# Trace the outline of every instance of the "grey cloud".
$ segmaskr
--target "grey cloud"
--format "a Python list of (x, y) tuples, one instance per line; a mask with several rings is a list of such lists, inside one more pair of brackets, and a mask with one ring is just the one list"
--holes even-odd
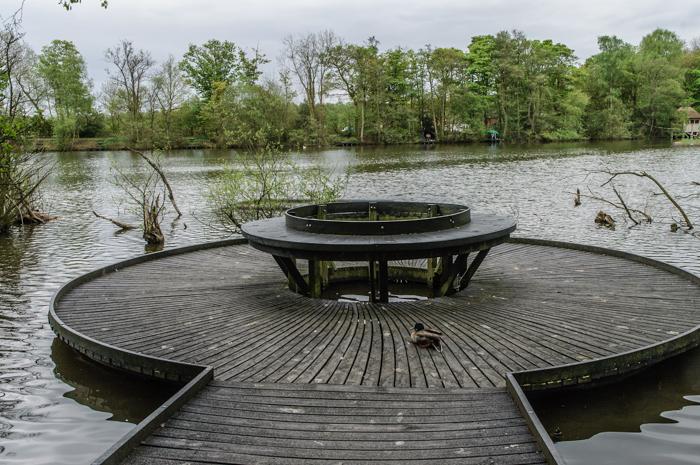
[[(98, 84), (105, 79), (104, 50), (126, 37), (138, 46), (151, 51), (156, 59), (162, 60), (170, 53), (180, 56), (189, 43), (200, 43), (210, 38), (230, 40), (246, 48), (258, 47), (274, 61), (280, 54), (282, 38), (286, 35), (329, 29), (349, 41), (360, 42), (374, 35), (384, 47), (403, 46), (417, 48), (429, 43), (435, 46), (451, 46), (464, 49), (472, 36), (493, 33), (505, 29), (520, 29), (533, 38), (550, 38), (573, 47), (580, 59), (584, 59), (596, 52), (596, 36), (613, 33), (634, 44), (656, 27), (670, 28), (687, 41), (700, 35), (697, 20), (700, 16), (700, 3), (684, 0), (592, 0), (588, 1), (524, 0), (478, 0), (391, 1), (269, 0), (248, 1), (200, 0), (111, 0), (108, 11), (99, 8), (97, 0), (85, 0), (71, 12), (65, 12), (52, 0), (26, 0), (24, 24), (28, 42), (37, 49), (54, 39), (73, 40), (87, 59), (90, 74)], [(4, 13), (19, 4), (19, 0), (3, 0), (0, 10)]]

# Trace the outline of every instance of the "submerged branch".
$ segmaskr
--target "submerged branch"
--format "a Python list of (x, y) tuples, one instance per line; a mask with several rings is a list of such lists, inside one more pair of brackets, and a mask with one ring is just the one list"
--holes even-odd
[(641, 224), (632, 216), (632, 214), (629, 208), (625, 202), (621, 195), (614, 185), (612, 185), (612, 188), (617, 197), (626, 213), (630, 220), (635, 223), (635, 225)]
[(166, 188), (168, 193), (169, 200), (177, 214), (177, 219), (183, 216), (176, 202), (172, 188), (167, 178), (158, 163), (155, 162), (142, 152), (131, 148), (129, 148), (130, 151), (140, 156), (157, 172)]
[(128, 230), (136, 229), (136, 226), (126, 223), (124, 223), (114, 219), (98, 214), (97, 212), (93, 210), (92, 212), (96, 217), (110, 222), (116, 226), (125, 231)]
[(603, 197), (599, 196), (592, 192), (589, 187), (589, 194), (581, 194), (579, 190), (573, 195), (578, 195), (582, 198), (585, 198), (601, 202), (609, 205), (617, 209), (625, 211), (635, 224), (635, 225), (640, 224), (639, 220), (632, 218), (631, 213), (635, 213), (640, 215), (644, 218), (643, 222), (652, 223), (654, 219), (647, 213), (641, 210), (630, 207), (622, 200), (621, 195), (617, 191), (618, 199), (623, 203), (619, 204)]
[(681, 206), (669, 192), (655, 177), (644, 171), (605, 171), (599, 171), (610, 176), (608, 180), (601, 185), (601, 187), (605, 186), (613, 181), (617, 176), (629, 175), (648, 179), (656, 185), (660, 189), (662, 193), (680, 214), (682, 216), (688, 230), (694, 229), (694, 226), (687, 214)]

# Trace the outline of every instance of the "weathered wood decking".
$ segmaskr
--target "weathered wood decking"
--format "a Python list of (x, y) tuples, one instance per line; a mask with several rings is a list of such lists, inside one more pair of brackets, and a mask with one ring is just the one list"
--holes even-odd
[(146, 440), (124, 463), (134, 465), (183, 463), (263, 463), (268, 464), (365, 463), (401, 464), (408, 463), (480, 464), (487, 463), (520, 464), (543, 464), (543, 459), (527, 426), (508, 395), (502, 389), (386, 389), (324, 385), (258, 384), (214, 381), (189, 402), (160, 429)]
[[(357, 304), (304, 298), (286, 289), (272, 258), (241, 243), (161, 257), (85, 280), (60, 294), (54, 303), (54, 327), (64, 340), (103, 363), (168, 378), (188, 377), (159, 359), (213, 367), (216, 379), (130, 456), (126, 463), (372, 463), (384, 461), (399, 463), (542, 463), (544, 459), (505, 389), (505, 374), (599, 359), (659, 343), (691, 330), (700, 324), (700, 285), (660, 268), (609, 255), (542, 245), (515, 243), (494, 248), (467, 290), (451, 297), (416, 302)], [(441, 330), (445, 335), (445, 351), (418, 350), (405, 339), (416, 320)]]

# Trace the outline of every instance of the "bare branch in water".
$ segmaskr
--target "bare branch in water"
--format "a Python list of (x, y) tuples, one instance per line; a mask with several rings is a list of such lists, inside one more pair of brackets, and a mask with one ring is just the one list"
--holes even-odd
[(635, 223), (635, 225), (638, 225), (639, 223), (632, 215), (629, 208), (625, 202), (623, 198), (617, 189), (614, 185), (615, 184), (611, 184), (613, 190), (624, 209), (627, 215), (631, 221)]
[[(653, 218), (649, 214), (644, 211), (630, 207), (622, 200), (621, 195), (617, 191), (618, 199), (623, 203), (617, 203), (596, 194), (588, 187), (589, 194), (580, 194), (580, 198), (585, 198), (604, 203), (620, 210), (624, 210), (636, 225), (640, 224), (640, 221), (630, 216), (631, 213), (635, 213), (640, 215), (644, 218), (643, 221), (647, 223), (653, 223)], [(577, 195), (575, 192), (571, 194)]]
[(606, 174), (610, 177), (600, 186), (603, 187), (613, 182), (617, 177), (627, 175), (648, 179), (658, 187), (662, 193), (679, 213), (682, 217), (687, 229), (692, 230), (694, 226), (686, 212), (684, 210), (676, 200), (664, 186), (656, 178), (645, 171), (614, 171), (602, 170), (597, 172)]
[(170, 184), (159, 163), (153, 160), (146, 155), (142, 152), (131, 148), (129, 148), (130, 151), (140, 156), (157, 172), (166, 188), (168, 193), (168, 197), (173, 207), (177, 214), (177, 219), (183, 216), (175, 200), (172, 188)]
[(136, 226), (126, 223), (121, 222), (117, 220), (104, 216), (99, 214), (93, 210), (92, 212), (96, 217), (110, 222), (116, 226), (125, 231), (128, 230), (136, 229)]

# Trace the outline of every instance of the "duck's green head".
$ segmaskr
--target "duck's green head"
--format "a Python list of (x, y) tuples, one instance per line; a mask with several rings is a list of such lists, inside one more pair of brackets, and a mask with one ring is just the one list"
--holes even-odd
[(424, 325), (422, 323), (416, 322), (414, 325), (414, 331), (421, 331), (425, 329)]

